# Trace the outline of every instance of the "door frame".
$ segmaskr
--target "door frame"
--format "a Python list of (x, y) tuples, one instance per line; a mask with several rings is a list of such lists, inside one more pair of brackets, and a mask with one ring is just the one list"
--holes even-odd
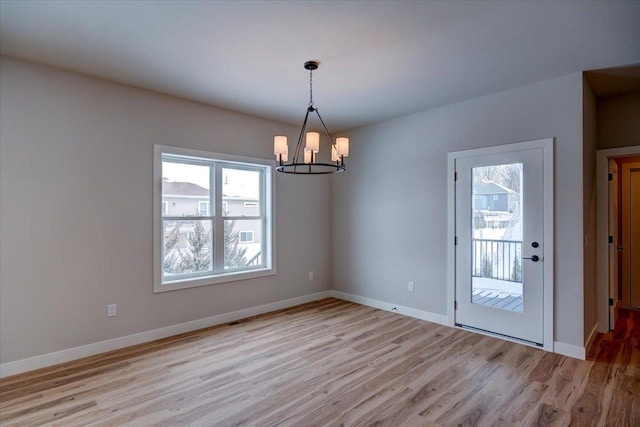
[[(455, 327), (456, 253), (455, 249), (456, 237), (456, 206), (455, 181), (456, 159), (470, 157), (514, 151), (537, 149), (543, 149), (543, 198), (544, 202), (543, 217), (543, 225), (544, 244), (542, 256), (544, 260), (543, 285), (543, 349), (554, 352), (554, 265), (555, 261), (554, 242), (554, 137), (536, 140), (473, 149), (447, 153), (447, 168), (448, 172), (447, 185), (447, 212), (448, 218), (447, 237), (447, 322), (449, 326)], [(485, 334), (527, 345), (534, 346), (534, 344), (496, 334), (487, 333)]]
[(609, 167), (609, 161), (616, 158), (640, 155), (640, 145), (626, 147), (596, 150), (596, 232), (597, 242), (596, 249), (597, 269), (596, 273), (597, 283), (597, 306), (598, 332), (605, 333), (609, 331), (609, 324), (610, 310), (608, 302), (610, 296), (610, 281), (609, 248), (608, 238), (610, 209), (609, 204), (609, 183), (608, 179)]

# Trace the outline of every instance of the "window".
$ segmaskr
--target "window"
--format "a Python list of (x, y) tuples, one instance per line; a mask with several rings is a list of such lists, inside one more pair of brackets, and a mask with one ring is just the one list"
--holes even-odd
[[(274, 162), (265, 160), (197, 151), (156, 145), (154, 149), (154, 174), (156, 181), (154, 197), (154, 292), (159, 292), (275, 274), (273, 246), (273, 206), (272, 195)], [(243, 200), (252, 200), (251, 209), (244, 209)]]
[(199, 216), (209, 216), (209, 201), (199, 201), (198, 204), (198, 208)]
[(239, 234), (239, 242), (242, 243), (252, 243), (254, 240), (254, 235), (253, 231), (240, 231)]

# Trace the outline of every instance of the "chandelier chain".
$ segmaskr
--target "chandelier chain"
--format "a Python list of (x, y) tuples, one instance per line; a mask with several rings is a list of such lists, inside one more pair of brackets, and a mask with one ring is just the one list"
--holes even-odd
[(310, 74), (310, 95), (309, 106), (312, 107), (314, 106), (313, 97), (313, 93), (312, 78), (313, 70), (311, 69), (309, 70)]

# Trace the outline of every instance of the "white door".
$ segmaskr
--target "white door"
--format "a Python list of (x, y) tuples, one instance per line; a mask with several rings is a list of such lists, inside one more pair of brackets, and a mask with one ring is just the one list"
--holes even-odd
[(622, 306), (628, 308), (640, 308), (640, 183), (640, 161), (622, 162), (621, 185), (621, 244), (620, 248), (622, 273)]
[(503, 147), (486, 154), (455, 158), (456, 181), (455, 186), (455, 229), (457, 242), (455, 249), (455, 296), (456, 300), (455, 323), (459, 326), (469, 327), (526, 341), (542, 346), (544, 342), (544, 313), (545, 243), (545, 227), (553, 227), (551, 223), (545, 224), (545, 191), (552, 187), (545, 185), (543, 173), (545, 157), (542, 147), (526, 148), (526, 142)]

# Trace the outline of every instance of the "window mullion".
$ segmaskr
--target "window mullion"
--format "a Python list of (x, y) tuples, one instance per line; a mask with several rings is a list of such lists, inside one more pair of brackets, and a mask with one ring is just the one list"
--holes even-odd
[(246, 216), (228, 216), (224, 217), (224, 219), (229, 221), (248, 220), (259, 220), (263, 218), (263, 216), (248, 216), (244, 215)]
[(222, 171), (222, 167), (218, 162), (214, 163), (212, 178), (213, 182), (211, 187), (214, 192), (214, 208), (215, 210), (213, 226), (214, 233), (214, 273), (220, 273), (224, 272), (224, 218), (222, 210), (223, 206), (222, 200), (223, 198)]
[(264, 169), (261, 169), (259, 175), (259, 190), (261, 225), (261, 253), (264, 255), (262, 260), (265, 265), (270, 262), (269, 255), (269, 251), (267, 251), (267, 241), (271, 241), (271, 237), (267, 228), (267, 222), (266, 213), (270, 204), (267, 200), (266, 195), (266, 174)]

